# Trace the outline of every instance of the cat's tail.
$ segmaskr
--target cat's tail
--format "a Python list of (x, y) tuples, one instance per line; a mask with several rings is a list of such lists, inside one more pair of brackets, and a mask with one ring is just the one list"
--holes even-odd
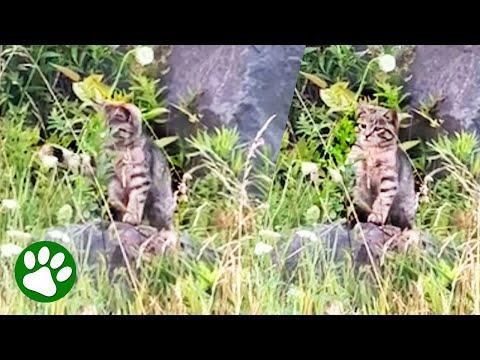
[(95, 170), (95, 163), (93, 159), (90, 155), (81, 153), (78, 154), (70, 150), (58, 145), (54, 144), (44, 144), (40, 150), (40, 155), (53, 156), (58, 160), (58, 165), (63, 168), (75, 174), (84, 174), (90, 176), (94, 176)]

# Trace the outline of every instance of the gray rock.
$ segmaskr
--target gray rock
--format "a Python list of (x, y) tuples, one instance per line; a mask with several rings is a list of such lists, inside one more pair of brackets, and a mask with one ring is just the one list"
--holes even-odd
[[(96, 266), (104, 262), (108, 267), (112, 271), (117, 268), (125, 265), (124, 257), (114, 231), (108, 222), (98, 220), (85, 223), (47, 229), (43, 240), (58, 242), (67, 247), (72, 253), (78, 264)], [(118, 235), (122, 241), (126, 254), (131, 261), (135, 260), (139, 255), (139, 248), (146, 245), (144, 254), (165, 254), (167, 249), (164, 240), (159, 238), (164, 233), (158, 233), (157, 229), (147, 226), (135, 227), (129, 224), (117, 222), (116, 224)], [(187, 233), (182, 233), (179, 237), (180, 246), (184, 254), (188, 257), (194, 257), (209, 262), (213, 262), (217, 260), (217, 255), (212, 249), (201, 249), (190, 237)], [(150, 236), (155, 236), (158, 241), (153, 241), (151, 246), (145, 243)], [(69, 241), (65, 242), (65, 235), (68, 237)]]
[(284, 275), (288, 277), (295, 276), (296, 270), (305, 258), (309, 264), (313, 263), (320, 276), (324, 265), (329, 264), (336, 264), (344, 261), (346, 256), (355, 257), (355, 250), (352, 246), (351, 236), (350, 231), (345, 223), (340, 222), (329, 224), (321, 224), (306, 228), (302, 228), (295, 231), (288, 242), (278, 244), (278, 248), (273, 254), (273, 262), (281, 268)]
[(92, 265), (100, 262), (102, 255), (104, 258), (107, 254), (108, 238), (108, 223), (99, 220), (85, 223), (86, 224), (78, 224), (62, 227), (58, 227), (47, 229), (44, 236), (45, 241), (59, 242), (64, 246), (73, 254), (77, 264), (87, 264)]
[(169, 59), (170, 70), (165, 79), (168, 87), (168, 101), (176, 105), (190, 98), (192, 94), (196, 95), (194, 108), (201, 117), (200, 123), (192, 124), (185, 115), (172, 107), (169, 122), (163, 125), (163, 132), (185, 136), (194, 133), (197, 129), (205, 127), (209, 129), (223, 125), (237, 127), (243, 141), (252, 140), (271, 115), (276, 115), (264, 136), (265, 143), (269, 145), (273, 161), (278, 151), (285, 128), (304, 49), (303, 45), (177, 45), (172, 47)]
[[(381, 227), (371, 223), (361, 223), (350, 229), (344, 221), (330, 224), (320, 224), (309, 228), (297, 229), (287, 244), (279, 244), (279, 248), (273, 255), (273, 261), (282, 268), (287, 276), (291, 276), (303, 259), (308, 258), (310, 263), (314, 262), (317, 272), (321, 277), (323, 266), (342, 264), (347, 260), (352, 260), (356, 270), (365, 265), (371, 265), (371, 258), (378, 266), (380, 258), (383, 254), (385, 244), (389, 250), (404, 251), (413, 244), (424, 246), (429, 235), (413, 230), (407, 230), (403, 232), (400, 228), (389, 225), (385, 225)], [(370, 256), (367, 250), (366, 243), (370, 252)]]
[(297, 230), (293, 235), (292, 242), (288, 245), (285, 258), (285, 264), (287, 269), (293, 269), (300, 260), (302, 253), (306, 252), (313, 253), (322, 253), (323, 258), (330, 260), (339, 261), (343, 258), (345, 251), (350, 252), (351, 249), (350, 236), (349, 232), (345, 225), (340, 223), (322, 224), (310, 229), (305, 229)]
[(428, 125), (428, 121), (418, 116), (414, 118), (412, 127), (408, 129), (405, 137), (410, 138), (419, 137), (427, 139), (437, 135), (441, 131), (450, 132), (464, 130), (480, 132), (480, 46), (476, 45), (417, 45), (415, 51), (415, 57), (410, 69), (412, 77), (406, 84), (405, 91), (411, 94), (410, 105), (418, 108), (421, 102), (426, 100), (430, 94), (444, 99), (437, 104), (435, 116), (444, 121), (442, 129), (434, 129)]
[[(82, 266), (87, 265), (93, 267), (97, 266), (103, 263), (112, 271), (116, 268), (124, 265), (123, 255), (117, 240), (112, 238), (109, 232), (109, 223), (101, 220), (97, 220), (82, 224), (78, 224), (62, 227), (58, 227), (47, 229), (44, 238), (47, 241), (53, 241), (63, 243), (73, 255), (77, 263)], [(130, 231), (128, 237), (140, 236), (138, 232)], [(65, 242), (65, 234), (69, 241)], [(63, 234), (61, 238), (58, 234)]]

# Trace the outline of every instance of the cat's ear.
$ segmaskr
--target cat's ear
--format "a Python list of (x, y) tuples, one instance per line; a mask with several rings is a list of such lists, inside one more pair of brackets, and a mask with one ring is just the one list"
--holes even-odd
[(360, 117), (364, 115), (367, 111), (367, 104), (363, 102), (360, 102), (357, 107), (357, 116)]
[(392, 119), (392, 123), (393, 123), (395, 128), (398, 133), (399, 129), (399, 123), (398, 116), (397, 112), (393, 110), (389, 110), (390, 114), (390, 118)]
[(129, 103), (123, 105), (124, 109), (126, 109), (130, 115), (130, 121), (134, 123), (141, 123), (142, 119), (142, 114), (139, 108), (133, 104)]

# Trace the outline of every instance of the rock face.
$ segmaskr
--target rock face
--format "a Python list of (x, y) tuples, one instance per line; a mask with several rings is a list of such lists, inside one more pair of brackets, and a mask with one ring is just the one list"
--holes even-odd
[(170, 70), (165, 79), (168, 87), (168, 99), (170, 103), (177, 104), (195, 99), (192, 106), (201, 117), (200, 123), (192, 124), (183, 113), (173, 108), (168, 122), (164, 125), (163, 132), (170, 134), (188, 135), (200, 128), (211, 128), (223, 125), (237, 127), (243, 141), (252, 140), (271, 115), (276, 115), (264, 136), (265, 143), (270, 145), (273, 161), (278, 151), (284, 131), (305, 46), (297, 45), (174, 45), (169, 58)]
[(105, 261), (111, 273), (116, 269), (125, 265), (124, 257), (118, 241), (117, 236), (121, 239), (126, 254), (130, 261), (134, 262), (140, 257), (146, 258), (156, 255), (163, 255), (176, 253), (174, 244), (178, 235), (179, 250), (186, 256), (197, 258), (211, 262), (216, 261), (217, 254), (209, 249), (205, 249), (201, 252), (197, 245), (193, 242), (187, 233), (178, 234), (168, 231), (159, 231), (152, 227), (143, 225), (135, 227), (129, 224), (119, 222), (115, 222), (115, 228), (107, 222), (101, 220), (97, 220), (86, 223), (47, 229), (43, 240), (58, 242), (67, 247), (73, 254), (78, 264), (87, 264), (91, 266), (95, 266)]
[(443, 129), (448, 132), (458, 131), (464, 129), (480, 133), (480, 46), (470, 45), (417, 45), (415, 51), (415, 57), (410, 69), (412, 77), (410, 81), (406, 82), (406, 92), (411, 94), (410, 105), (417, 108), (421, 102), (426, 100), (430, 94), (443, 98), (436, 106), (435, 117), (439, 118), (444, 121), (442, 129), (434, 129), (428, 125), (428, 121), (417, 116), (414, 118), (413, 125), (408, 131), (407, 137), (413, 137), (430, 138)]
[[(282, 268), (287, 276), (294, 275), (297, 268), (305, 258), (310, 259), (309, 263), (314, 262), (319, 274), (323, 273), (321, 268), (327, 264), (342, 264), (348, 256), (353, 262), (356, 270), (365, 265), (371, 265), (371, 259), (378, 265), (381, 257), (386, 254), (386, 250), (391, 251), (406, 251), (411, 247), (425, 247), (429, 240), (428, 234), (413, 230), (402, 230), (397, 227), (389, 225), (379, 226), (369, 223), (356, 224), (351, 230), (344, 221), (328, 224), (319, 224), (313, 227), (300, 229), (294, 232), (293, 236), (286, 244), (282, 242), (278, 248), (273, 254), (273, 261)], [(367, 250), (365, 244), (369, 245), (370, 256)]]

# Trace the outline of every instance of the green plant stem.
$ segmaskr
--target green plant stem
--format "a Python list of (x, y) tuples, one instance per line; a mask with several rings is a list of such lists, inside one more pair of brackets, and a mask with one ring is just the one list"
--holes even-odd
[(125, 54), (121, 63), (114, 82), (111, 87), (109, 96), (111, 97), (113, 94), (113, 93), (117, 86), (124, 67), (129, 56), (130, 55), (136, 50), (134, 49), (132, 49)]
[(369, 70), (372, 63), (377, 60), (377, 58), (373, 58), (375, 59), (372, 59), (368, 62), (364, 72), (358, 89), (355, 96), (355, 98), (358, 102), (358, 99), (362, 92), (365, 85), (366, 78)]

